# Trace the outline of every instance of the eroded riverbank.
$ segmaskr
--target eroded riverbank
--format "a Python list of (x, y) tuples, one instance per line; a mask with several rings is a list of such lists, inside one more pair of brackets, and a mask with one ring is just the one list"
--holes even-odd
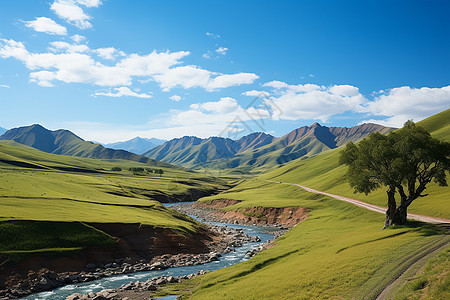
[[(83, 276), (74, 282), (66, 284), (62, 287), (48, 291), (30, 295), (22, 299), (63, 299), (76, 293), (92, 298), (99, 296), (111, 294), (109, 299), (121, 299), (122, 294), (131, 293), (139, 298), (144, 289), (148, 295), (148, 289), (152, 289), (160, 284), (189, 277), (203, 270), (211, 271), (230, 266), (246, 259), (260, 250), (272, 240), (274, 236), (268, 232), (276, 232), (275, 228), (251, 226), (230, 225), (226, 227), (213, 223), (213, 228), (229, 242), (222, 243), (213, 240), (212, 245), (215, 249), (209, 252), (197, 255), (176, 254), (159, 256), (153, 262), (140, 262), (129, 266), (120, 264), (119, 268), (113, 264), (109, 266), (105, 265), (100, 269), (107, 272), (107, 276), (83, 282)], [(128, 285), (136, 281), (140, 283)], [(97, 294), (103, 290), (104, 294)], [(128, 268), (122, 273), (124, 267)], [(91, 272), (97, 272), (97, 268)], [(124, 285), (128, 289), (123, 289)]]

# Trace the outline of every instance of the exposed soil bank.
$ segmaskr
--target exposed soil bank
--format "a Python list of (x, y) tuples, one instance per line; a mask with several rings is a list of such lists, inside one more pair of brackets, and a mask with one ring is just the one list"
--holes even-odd
[(90, 225), (116, 238), (115, 246), (111, 249), (89, 248), (67, 256), (34, 255), (17, 263), (6, 262), (0, 266), (0, 299), (10, 299), (41, 291), (52, 289), (66, 284), (93, 280), (108, 276), (141, 271), (148, 271), (183, 265), (191, 265), (204, 263), (216, 259), (216, 253), (224, 253), (236, 240), (241, 242), (250, 241), (250, 237), (231, 231), (224, 232), (213, 227), (200, 228), (196, 233), (183, 235), (166, 229), (137, 224), (112, 224), (94, 223)]
[(240, 202), (240, 201), (229, 199), (217, 199), (210, 202), (196, 202), (192, 204), (188, 204), (178, 205), (173, 208), (183, 213), (195, 216), (204, 220), (236, 224), (266, 226), (273, 226), (290, 228), (302, 221), (307, 217), (307, 211), (305, 208), (297, 207), (285, 207), (281, 208), (269, 207), (263, 207), (261, 206), (236, 210), (230, 210), (226, 211), (222, 209)]

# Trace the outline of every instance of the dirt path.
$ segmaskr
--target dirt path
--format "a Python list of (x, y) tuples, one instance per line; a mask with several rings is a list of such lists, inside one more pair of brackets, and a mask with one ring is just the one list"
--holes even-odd
[[(391, 299), (390, 295), (392, 291), (402, 286), (408, 279), (407, 277), (411, 275), (414, 271), (419, 269), (424, 266), (427, 261), (434, 255), (448, 246), (448, 236), (447, 234), (437, 241), (432, 243), (423, 249), (407, 259), (399, 265), (400, 270), (396, 276), (383, 288), (381, 288), (376, 300)], [(292, 185), (297, 186), (309, 192), (328, 196), (338, 200), (344, 201), (363, 208), (380, 213), (385, 214), (387, 208), (367, 203), (354, 199), (342, 196), (332, 194), (320, 191), (300, 185), (300, 184), (269, 181), (274, 183)], [(408, 219), (411, 219), (434, 224), (440, 224), (445, 228), (450, 229), (450, 219), (446, 219), (408, 213)]]
[[(347, 202), (366, 209), (380, 213), (385, 214), (387, 208), (371, 204), (366, 203), (358, 200), (342, 196), (332, 194), (325, 192), (320, 191), (300, 185), (301, 184), (279, 182), (273, 181), (268, 181), (274, 183), (292, 185), (297, 186), (309, 192), (319, 194), (325, 195), (339, 200)], [(433, 217), (416, 214), (407, 213), (408, 219), (416, 220), (429, 223), (436, 224), (450, 224), (450, 219), (437, 218)]]
[(400, 274), (393, 279), (393, 281), (386, 286), (377, 297), (376, 300), (393, 299), (392, 295), (407, 282), (411, 277), (415, 276), (420, 269), (425, 266), (425, 265), (430, 258), (436, 255), (441, 251), (445, 249), (448, 245), (448, 238), (449, 237), (445, 236), (434, 244), (430, 245), (429, 247), (418, 253), (412, 258), (410, 263), (405, 264), (404, 269), (401, 270)]

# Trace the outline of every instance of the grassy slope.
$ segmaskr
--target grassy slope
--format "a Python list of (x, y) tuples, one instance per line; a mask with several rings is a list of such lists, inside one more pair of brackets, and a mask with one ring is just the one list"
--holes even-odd
[(225, 197), (244, 201), (228, 209), (261, 205), (274, 207), (299, 206), (308, 208), (309, 214), (307, 219), (292, 229), (284, 236), (276, 241), (276, 246), (262, 253), (249, 261), (235, 266), (210, 273), (195, 280), (183, 287), (185, 296), (192, 294), (194, 299), (303, 299), (335, 297), (349, 299), (353, 298), (360, 299), (367, 295), (376, 294), (401, 267), (404, 258), (412, 256), (424, 245), (438, 241), (444, 238), (437, 230), (430, 226), (413, 223), (408, 227), (396, 227), (381, 231), (384, 216), (325, 196), (308, 193), (297, 187), (268, 183), (262, 180), (254, 179), (246, 182), (223, 194), (202, 199), (204, 201)]
[[(340, 149), (335, 149), (321, 154), (306, 160), (297, 160), (285, 166), (264, 174), (259, 178), (294, 183), (298, 183), (319, 190), (350, 197), (370, 203), (386, 206), (386, 195), (384, 189), (380, 189), (366, 196), (363, 194), (355, 194), (345, 179), (346, 166), (339, 166), (338, 161)], [(408, 210), (410, 212), (428, 215), (437, 217), (450, 218), (450, 204), (441, 199), (450, 199), (450, 187), (440, 187), (432, 182), (427, 189), (429, 196), (417, 199), (412, 203)], [(429, 131), (435, 136), (446, 141), (450, 141), (450, 110), (447, 110), (418, 123)]]
[[(243, 201), (226, 209), (260, 206), (277, 207), (295, 206), (306, 207), (309, 211), (308, 218), (276, 241), (276, 246), (262, 253), (249, 261), (202, 276), (181, 286), (171, 287), (171, 292), (181, 293), (186, 297), (190, 296), (194, 299), (305, 299), (318, 298), (353, 299), (374, 298), (404, 267), (404, 263), (432, 244), (448, 241), (448, 237), (441, 229), (418, 222), (410, 222), (408, 226), (394, 227), (381, 231), (385, 216), (325, 196), (308, 193), (297, 187), (269, 183), (265, 180), (274, 178), (278, 181), (295, 182), (316, 188), (345, 195), (354, 196), (342, 176), (345, 172), (345, 167), (337, 165), (338, 151), (327, 152), (306, 160), (299, 160), (269, 173), (247, 181), (221, 194), (201, 199), (201, 201), (223, 198), (237, 199)], [(433, 260), (420, 279), (422, 283), (427, 279), (427, 283), (404, 287), (398, 294), (398, 299), (405, 299), (413, 294), (417, 298), (424, 294), (419, 290), (429, 285), (426, 291), (427, 295), (437, 295), (433, 299), (442, 299), (450, 297), (450, 291), (444, 286), (448, 280), (444, 278), (449, 271), (448, 260), (441, 258), (448, 252), (448, 248), (438, 256), (437, 262)], [(413, 211), (436, 216), (449, 217), (449, 204), (443, 200), (449, 199), (448, 188), (431, 187), (425, 203), (420, 203), (413, 206)], [(440, 133), (448, 131), (449, 125), (442, 126), (438, 124), (450, 119), (447, 111), (433, 118), (434, 127), (428, 130)], [(384, 191), (368, 197), (356, 197), (365, 201), (384, 205)], [(426, 120), (422, 126), (428, 126), (430, 120)], [(430, 206), (437, 206), (433, 210)]]
[[(90, 232), (91, 239), (80, 239), (72, 234), (72, 239), (79, 241), (78, 245), (97, 245), (92, 242), (101, 237), (101, 243), (108, 244), (110, 237), (101, 235), (79, 222), (132, 223), (138, 223), (173, 229), (182, 232), (193, 232), (200, 224), (164, 207), (160, 202), (152, 200), (167, 197), (187, 195), (192, 188), (205, 192), (212, 191), (226, 182), (205, 175), (188, 171), (178, 167), (170, 168), (162, 167), (164, 174), (161, 178), (155, 174), (138, 176), (128, 171), (116, 172), (106, 171), (117, 165), (126, 171), (130, 167), (156, 167), (152, 165), (123, 160), (107, 161), (50, 154), (12, 142), (1, 141), (0, 146), (0, 222), (0, 245), (9, 244), (8, 250), (0, 247), (1, 251), (42, 249), (42, 245), (37, 243), (24, 249), (19, 243), (11, 243), (11, 232), (20, 220), (63, 222), (58, 224), (68, 230), (74, 226), (82, 232), (86, 230)], [(17, 240), (29, 240), (29, 232), (33, 232), (36, 223), (26, 222), (19, 226), (30, 226), (27, 230), (14, 231), (22, 233)], [(54, 244), (47, 242), (45, 248), (66, 247), (64, 242)], [(64, 234), (55, 233), (56, 236), (64, 241)], [(38, 236), (43, 239), (44, 231), (40, 230)]]

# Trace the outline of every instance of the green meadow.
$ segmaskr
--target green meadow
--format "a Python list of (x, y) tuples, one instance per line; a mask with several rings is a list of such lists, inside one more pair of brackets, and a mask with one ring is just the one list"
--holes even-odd
[[(227, 188), (227, 180), (217, 178), (164, 163), (146, 164), (125, 160), (104, 160), (72, 157), (45, 153), (13, 142), (3, 141), (0, 144), (0, 253), (11, 255), (15, 252), (49, 252), (63, 250), (71, 251), (90, 246), (111, 246), (112, 238), (88, 225), (93, 222), (104, 223), (137, 223), (170, 229), (185, 234), (194, 233), (201, 224), (195, 221), (163, 206), (159, 201), (167, 201), (184, 197), (188, 200), (195, 200), (191, 196), (208, 194)], [(132, 168), (153, 168), (162, 169), (165, 174), (145, 173), (136, 173), (128, 170)], [(121, 171), (110, 171), (114, 167), (123, 169)], [(47, 230), (47, 226), (58, 228), (58, 230)]]
[[(260, 175), (218, 195), (203, 198), (198, 201), (208, 202), (214, 199), (227, 198), (242, 201), (224, 210), (237, 210), (248, 207), (262, 206), (269, 207), (303, 207), (308, 209), (308, 218), (277, 239), (274, 246), (246, 262), (224, 269), (212, 272), (182, 284), (169, 286), (162, 294), (182, 294), (183, 298), (202, 299), (375, 299), (387, 285), (401, 274), (413, 263), (433, 249), (443, 247), (436, 256), (429, 260), (425, 265), (409, 271), (407, 282), (397, 286), (388, 297), (398, 299), (446, 299), (450, 297), (448, 275), (450, 268), (448, 261), (448, 228), (412, 221), (406, 226), (394, 226), (382, 231), (385, 216), (326, 196), (306, 192), (299, 187), (274, 183), (268, 180), (297, 183), (320, 190), (356, 198), (366, 202), (386, 206), (385, 190), (380, 190), (367, 196), (353, 193), (345, 179), (346, 167), (338, 165), (339, 148), (307, 159), (299, 159), (282, 167)], [(416, 200), (408, 211), (438, 217), (450, 218), (450, 188), (431, 184), (427, 191), (429, 196)], [(435, 135), (448, 141), (450, 109), (419, 123)]]
[[(383, 230), (384, 215), (369, 211), (359, 207), (321, 195), (309, 193), (298, 187), (265, 182), (254, 178), (222, 194), (201, 199), (202, 202), (225, 197), (243, 201), (226, 209), (233, 209), (257, 206), (279, 207), (296, 206), (308, 208), (308, 217), (275, 242), (275, 246), (265, 251), (248, 261), (228, 268), (212, 272), (184, 284), (170, 287), (162, 294), (181, 293), (184, 298), (201, 299), (362, 299), (372, 299), (378, 295), (386, 285), (403, 271), (409, 263), (422, 255), (430, 247), (442, 245), (448, 241), (445, 230), (435, 226), (413, 221), (407, 226), (398, 226)], [(450, 267), (446, 264), (441, 271), (448, 272)], [(444, 291), (438, 295), (449, 296), (448, 291)]]

